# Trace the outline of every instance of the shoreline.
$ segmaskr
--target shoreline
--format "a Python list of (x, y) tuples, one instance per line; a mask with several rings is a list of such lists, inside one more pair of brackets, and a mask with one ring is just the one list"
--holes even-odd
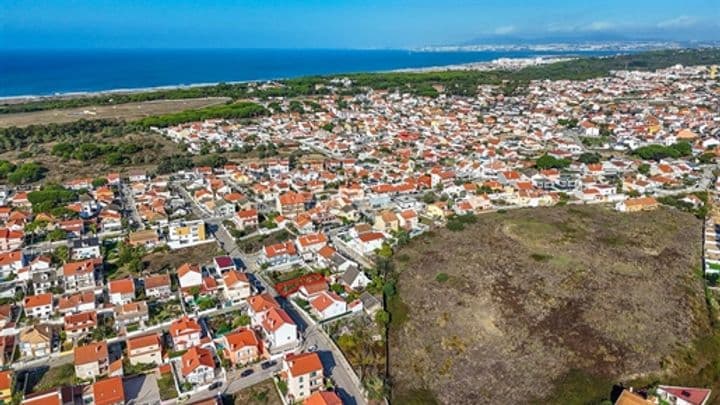
[[(566, 55), (541, 55), (533, 57), (512, 57), (500, 58), (488, 61), (471, 62), (459, 64), (441, 65), (411, 68), (405, 68), (359, 72), (331, 73), (323, 76), (333, 76), (350, 75), (358, 73), (418, 73), (457, 70), (476, 70), (487, 71), (501, 69), (517, 69), (529, 66), (559, 62), (584, 57), (570, 53)], [(117, 94), (133, 94), (169, 90), (188, 89), (202, 87), (212, 87), (221, 84), (232, 84), (263, 83), (286, 80), (302, 76), (294, 77), (281, 77), (270, 79), (263, 79), (182, 84), (142, 87), (136, 88), (123, 88), (92, 91), (79, 91), (65, 92), (46, 95), (24, 95), (0, 96), (0, 104), (18, 104), (35, 101), (69, 99), (89, 97), (110, 96)]]

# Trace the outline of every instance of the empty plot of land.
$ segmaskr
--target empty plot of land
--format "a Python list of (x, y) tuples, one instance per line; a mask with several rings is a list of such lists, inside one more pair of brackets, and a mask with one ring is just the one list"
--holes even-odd
[(203, 265), (211, 262), (214, 257), (225, 253), (215, 243), (203, 243), (203, 244), (175, 250), (162, 251), (151, 253), (143, 257), (143, 261), (147, 264), (146, 273), (154, 273), (166, 269), (176, 269), (185, 263), (197, 263)]
[(266, 380), (262, 382), (237, 392), (234, 397), (234, 405), (280, 405), (283, 403), (279, 396), (272, 380)]
[(173, 100), (159, 100), (103, 106), (93, 106), (22, 113), (0, 114), (0, 127), (16, 126), (21, 127), (36, 124), (61, 123), (70, 122), (82, 119), (117, 119), (132, 120), (141, 118), (222, 104), (228, 102), (230, 98), (220, 97), (183, 99)]
[[(634, 214), (621, 214), (604, 207), (558, 207), (482, 215), (477, 222), (459, 233), (442, 230), (415, 241), (395, 255), (400, 272), (399, 289), (401, 301), (391, 302), (391, 370), (395, 403), (530, 403), (555, 403), (547, 396), (556, 393), (555, 386), (577, 372), (590, 377), (589, 385), (601, 386), (610, 381), (669, 371), (660, 367), (679, 350), (710, 330), (700, 275), (701, 222), (688, 214), (666, 209)], [(564, 392), (560, 403), (571, 404), (572, 392)]]

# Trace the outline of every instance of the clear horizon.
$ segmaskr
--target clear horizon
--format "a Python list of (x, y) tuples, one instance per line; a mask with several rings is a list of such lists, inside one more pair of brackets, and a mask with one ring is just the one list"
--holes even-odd
[(611, 0), (599, 5), (566, 0), (526, 1), (519, 0), (491, 1), (449, 0), (439, 5), (428, 0), (409, 1), (397, 0), (350, 0), (339, 3), (319, 0), (244, 1), (241, 5), (229, 0), (205, 2), (159, 0), (148, 3), (137, 1), (107, 0), (91, 1), (27, 0), (3, 5), (0, 15), (0, 49), (359, 49), (404, 49), (428, 46), (460, 45), (477, 41), (490, 43), (494, 40), (533, 40), (541, 38), (606, 41), (623, 39), (677, 41), (720, 41), (720, 2), (714, 0), (660, 1), (640, 0), (631, 2)]

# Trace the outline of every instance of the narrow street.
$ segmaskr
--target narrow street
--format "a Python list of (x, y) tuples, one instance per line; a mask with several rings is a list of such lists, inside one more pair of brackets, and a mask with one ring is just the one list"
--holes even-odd
[[(338, 348), (319, 326), (314, 325), (308, 316), (297, 310), (288, 302), (283, 299), (279, 299), (284, 308), (302, 331), (304, 336), (301, 348), (305, 350), (314, 346), (319, 354), (325, 370), (326, 376), (333, 381), (338, 395), (342, 398), (345, 405), (359, 405), (366, 404), (361, 388), (354, 373)], [(214, 234), (225, 251), (232, 257), (241, 259), (246, 266), (247, 271), (255, 274), (265, 291), (276, 297), (278, 296), (273, 286), (260, 276), (261, 269), (257, 266), (256, 257), (244, 254), (237, 245), (234, 238), (225, 230), (223, 224), (218, 224)], [(247, 381), (261, 382), (262, 378), (255, 377), (251, 379), (252, 375), (244, 378), (239, 382), (232, 381), (234, 374), (228, 376), (228, 383), (223, 392), (232, 393), (251, 385)], [(265, 375), (264, 371), (257, 375)], [(208, 221), (213, 224), (217, 221)], [(268, 378), (273, 375), (269, 373)]]

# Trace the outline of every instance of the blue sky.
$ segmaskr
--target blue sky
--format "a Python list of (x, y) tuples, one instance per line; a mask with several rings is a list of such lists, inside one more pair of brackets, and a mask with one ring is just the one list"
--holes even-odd
[(607, 0), (599, 1), (577, 0), (475, 0), (420, 0), (414, 1), (392, 0), (253, 0), (239, 1), (185, 0), (44, 0), (40, 1), (0, 0), (0, 48), (352, 48), (392, 48), (465, 43), (478, 38), (486, 40), (498, 37), (528, 38), (547, 37), (603, 37), (619, 35), (636, 38), (720, 40), (720, 0)]

